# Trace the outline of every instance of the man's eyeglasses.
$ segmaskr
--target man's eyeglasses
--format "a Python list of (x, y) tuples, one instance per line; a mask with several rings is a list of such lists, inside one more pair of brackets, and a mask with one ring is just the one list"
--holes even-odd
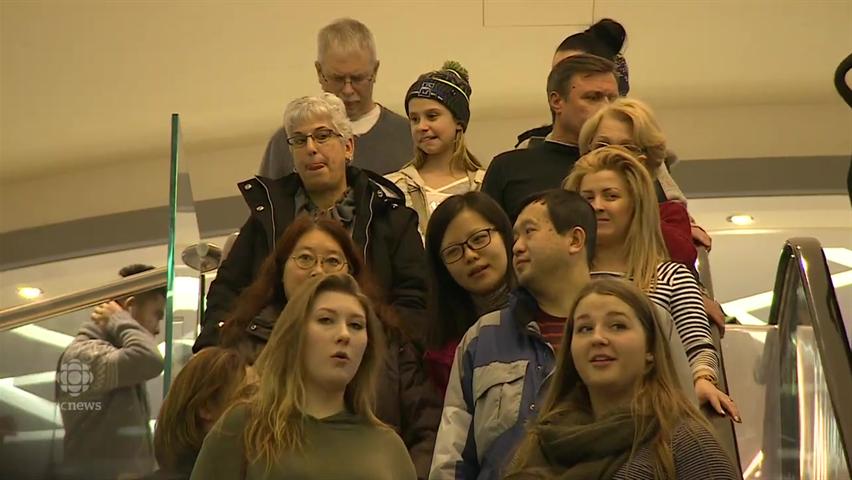
[(327, 85), (333, 89), (341, 89), (348, 83), (354, 88), (360, 88), (365, 87), (372, 83), (375, 77), (375, 74), (347, 75), (336, 75), (332, 74), (328, 75), (320, 72), (320, 77)]
[(463, 242), (452, 244), (441, 250), (440, 255), (445, 264), (449, 265), (463, 259), (465, 246), (473, 251), (481, 250), (491, 243), (491, 232), (497, 229), (493, 227), (489, 227), (475, 232), (471, 235)]
[(308, 138), (312, 138), (317, 144), (323, 144), (333, 137), (342, 137), (344, 136), (328, 128), (320, 128), (310, 134), (297, 134), (287, 138), (287, 143), (292, 146), (298, 148), (304, 147), (307, 143)]
[(636, 145), (632, 144), (611, 144), (603, 141), (599, 141), (592, 144), (592, 150), (597, 150), (597, 149), (611, 146), (615, 146), (620, 147), (630, 152), (637, 156), (647, 155), (645, 149)]
[(345, 260), (336, 255), (318, 256), (308, 253), (302, 253), (297, 255), (291, 256), (296, 266), (304, 270), (308, 270), (314, 268), (319, 263), (320, 263), (324, 272), (329, 273), (337, 272), (343, 269), (348, 264)]

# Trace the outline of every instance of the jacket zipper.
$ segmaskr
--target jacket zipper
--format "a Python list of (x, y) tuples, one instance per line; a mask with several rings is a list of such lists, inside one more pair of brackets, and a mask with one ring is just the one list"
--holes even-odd
[(267, 187), (261, 179), (255, 177), (264, 189), (266, 193), (267, 198), (270, 210), (272, 229), (272, 244), (270, 248), (270, 252), (274, 250), (277, 239), (275, 219), (274, 208), (269, 191)]
[(368, 258), (367, 255), (370, 238), (370, 228), (373, 216), (373, 201), (376, 192), (372, 191), (369, 203), (369, 215), (368, 220), (366, 226), (366, 238), (364, 248), (364, 256), (365, 262), (368, 262)]
[(555, 363), (556, 361), (556, 353), (553, 347), (544, 338), (541, 334), (528, 326), (527, 329), (528, 334), (529, 334), (538, 341), (544, 344), (550, 351), (554, 357), (554, 366), (552, 370), (545, 375), (541, 382), (538, 386), (536, 390), (536, 399), (540, 398), (541, 391), (555, 371), (556, 367)]

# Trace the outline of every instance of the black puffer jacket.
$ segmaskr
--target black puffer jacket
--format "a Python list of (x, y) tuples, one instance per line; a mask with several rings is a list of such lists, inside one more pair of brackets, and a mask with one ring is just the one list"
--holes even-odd
[[(425, 316), (427, 285), (424, 249), (417, 229), (418, 219), (416, 212), (405, 206), (402, 192), (391, 182), (374, 173), (349, 166), (346, 173), (347, 183), (354, 191), (356, 206), (352, 234), (354, 242), (360, 247), (373, 276), (383, 289), (389, 304), (396, 310), (405, 331), (419, 339)], [(212, 283), (208, 294), (205, 322), (193, 348), (194, 352), (218, 343), (220, 325), (230, 312), (241, 291), (254, 280), (264, 259), (273, 251), (275, 243), (295, 217), (295, 196), (302, 182), (296, 173), (276, 180), (258, 177), (239, 183), (239, 187), (251, 212), (228, 256), (218, 270), (216, 280)]]

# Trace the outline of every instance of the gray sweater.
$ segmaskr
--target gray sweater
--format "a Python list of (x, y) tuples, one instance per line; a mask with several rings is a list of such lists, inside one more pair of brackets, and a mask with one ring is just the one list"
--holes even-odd
[[(414, 152), (408, 120), (380, 105), (381, 111), (377, 123), (365, 134), (356, 137), (353, 165), (383, 175), (396, 171), (413, 158)], [(286, 141), (287, 135), (284, 128), (279, 128), (269, 141), (259, 171), (260, 176), (276, 179), (292, 173), (294, 168), (292, 154)]]
[(155, 338), (124, 310), (111, 317), (103, 328), (91, 321), (82, 325), (78, 334), (61, 356), (57, 371), (57, 401), (65, 428), (63, 460), (58, 468), (64, 478), (84, 478), (88, 479), (113, 478), (123, 474), (135, 475), (148, 474), (154, 470), (154, 458), (149, 425), (150, 413), (145, 382), (156, 377), (163, 371), (164, 362), (157, 348)]

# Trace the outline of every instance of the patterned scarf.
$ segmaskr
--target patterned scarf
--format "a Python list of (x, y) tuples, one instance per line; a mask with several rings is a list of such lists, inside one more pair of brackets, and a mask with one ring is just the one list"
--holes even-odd
[(327, 218), (335, 220), (339, 222), (351, 232), (352, 227), (354, 223), (356, 203), (354, 196), (354, 189), (348, 188), (338, 200), (329, 208), (324, 210), (318, 207), (309, 197), (303, 187), (300, 187), (296, 194), (295, 201), (295, 207), (296, 216), (302, 213), (306, 213), (316, 220), (320, 218)]

